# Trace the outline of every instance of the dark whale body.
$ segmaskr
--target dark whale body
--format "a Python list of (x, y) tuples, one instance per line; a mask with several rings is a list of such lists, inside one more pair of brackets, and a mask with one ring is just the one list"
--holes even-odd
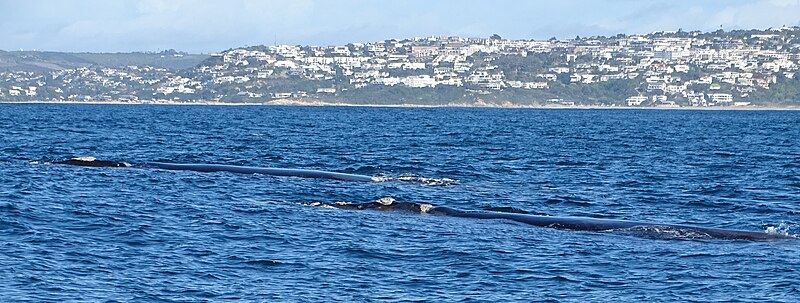
[(316, 203), (311, 205), (338, 208), (342, 209), (392, 211), (408, 211), (427, 214), (469, 218), (490, 219), (503, 219), (543, 227), (570, 230), (605, 232), (628, 232), (634, 234), (649, 235), (678, 238), (701, 238), (731, 240), (759, 240), (798, 239), (794, 236), (782, 234), (702, 227), (686, 225), (651, 223), (622, 220), (604, 219), (581, 217), (561, 217), (487, 211), (467, 211), (452, 208), (421, 203), (397, 202), (390, 198), (384, 198), (374, 202), (357, 204), (343, 203), (326, 204)]
[[(664, 224), (582, 217), (556, 217), (504, 212), (484, 211), (468, 211), (422, 203), (398, 202), (390, 198), (384, 198), (373, 202), (357, 204), (347, 203), (322, 204), (317, 202), (313, 205), (344, 209), (392, 211), (403, 211), (457, 217), (488, 219), (504, 219), (536, 226), (570, 230), (597, 231), (614, 231), (652, 233), (665, 233), (688, 238), (706, 238), (736, 240), (798, 239), (794, 236), (768, 233), (672, 224)], [(151, 168), (171, 170), (182, 170), (202, 172), (225, 172), (245, 174), (258, 174), (295, 177), (332, 179), (346, 181), (369, 182), (378, 182), (382, 179), (369, 176), (314, 170), (254, 167), (213, 164), (179, 164), (155, 162), (146, 162), (137, 164), (100, 160), (90, 157), (82, 157), (51, 163), (58, 164), (91, 167), (120, 167)]]
[(78, 166), (95, 167), (130, 167), (131, 164), (124, 162), (118, 162), (102, 160), (97, 160), (93, 158), (89, 157), (81, 157), (79, 158), (73, 158), (68, 160), (56, 162), (51, 162), (54, 164), (61, 164)]
[(330, 179), (346, 181), (367, 182), (378, 181), (370, 176), (314, 170), (255, 167), (229, 165), (211, 164), (180, 164), (153, 162), (146, 162), (136, 167), (146, 167), (170, 170), (185, 170), (201, 172), (227, 172), (245, 174), (257, 174), (281, 176)]
[(97, 167), (124, 167), (147, 168), (153, 168), (169, 170), (182, 170), (202, 172), (226, 172), (244, 174), (257, 174), (294, 177), (330, 179), (346, 181), (367, 182), (376, 182), (381, 180), (372, 176), (303, 169), (291, 169), (239, 166), (232, 165), (210, 164), (181, 164), (154, 162), (148, 162), (131, 164), (124, 162), (119, 162), (100, 160), (90, 157), (81, 157), (52, 163), (78, 166)]

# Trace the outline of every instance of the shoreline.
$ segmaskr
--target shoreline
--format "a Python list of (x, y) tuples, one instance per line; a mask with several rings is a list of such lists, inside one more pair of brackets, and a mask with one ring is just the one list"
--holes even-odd
[(264, 102), (246, 102), (240, 103), (209, 101), (187, 102), (163, 101), (138, 101), (134, 102), (124, 101), (8, 101), (0, 101), (0, 104), (75, 104), (98, 105), (178, 105), (225, 106), (296, 106), (319, 107), (368, 107), (391, 108), (475, 108), (540, 109), (626, 109), (633, 110), (637, 109), (658, 110), (800, 110), (800, 106), (777, 107), (771, 106), (725, 106), (703, 107), (644, 107), (622, 106), (578, 105), (516, 105), (509, 103), (500, 104), (486, 103), (469, 104), (465, 103), (454, 103), (434, 105), (409, 104), (405, 103), (395, 104), (358, 104), (312, 100), (278, 99)]

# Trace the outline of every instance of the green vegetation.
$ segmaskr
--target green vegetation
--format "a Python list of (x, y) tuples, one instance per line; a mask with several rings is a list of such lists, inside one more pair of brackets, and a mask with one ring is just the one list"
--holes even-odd
[(128, 53), (69, 53), (57, 52), (23, 51), (0, 52), (0, 71), (23, 71), (44, 72), (54, 70), (72, 69), (76, 68), (94, 66), (116, 68), (123, 68), (127, 66), (148, 66), (175, 71), (191, 68), (196, 66), (210, 56), (204, 55), (182, 53), (172, 50), (155, 53), (144, 53), (140, 52)]
[(371, 86), (356, 90), (347, 90), (330, 97), (325, 97), (325, 100), (330, 100), (336, 102), (355, 104), (373, 104), (382, 105), (403, 104), (426, 105), (444, 105), (454, 103), (474, 103), (475, 98), (464, 89), (456, 87), (440, 86), (433, 88), (411, 88), (403, 86)]
[(562, 53), (551, 52), (549, 53), (532, 53), (525, 57), (519, 56), (501, 56), (492, 62), (505, 72), (506, 77), (510, 80), (523, 81), (542, 81), (544, 80), (535, 76), (541, 73), (549, 67), (556, 66), (560, 63), (565, 62), (565, 57)]
[(330, 46), (260, 45), (229, 49), (213, 56), (187, 54), (171, 50), (155, 53), (68, 53), (24, 51), (0, 52), (0, 100), (162, 100), (185, 101), (262, 102), (277, 99), (359, 104), (383, 104), (450, 105), (454, 104), (509, 105), (627, 105), (629, 97), (634, 106), (732, 106), (734, 101), (749, 101), (756, 105), (795, 106), (800, 100), (800, 27), (778, 29), (722, 31), (707, 33), (696, 31), (658, 32), (650, 34), (582, 37), (561, 41), (554, 38), (547, 41), (507, 40), (496, 34), (488, 38), (432, 37)]
[(793, 80), (785, 77), (778, 77), (777, 82), (768, 89), (763, 89), (752, 92), (749, 99), (755, 100), (757, 102), (775, 105), (796, 105), (800, 99), (800, 77), (796, 76)]

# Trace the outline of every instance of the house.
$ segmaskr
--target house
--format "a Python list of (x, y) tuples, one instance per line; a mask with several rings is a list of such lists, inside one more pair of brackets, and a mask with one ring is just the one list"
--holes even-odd
[(438, 85), (458, 86), (457, 87), (463, 86), (463, 82), (461, 78), (457, 77), (448, 77), (450, 78), (446, 78), (439, 80), (438, 81)]
[(662, 91), (666, 89), (666, 84), (664, 83), (651, 83), (653, 84), (648, 84), (647, 90), (650, 91), (658, 90), (662, 90)]
[(396, 77), (382, 77), (380, 78), (376, 78), (373, 83), (380, 85), (391, 86), (393, 86), (401, 83), (400, 78)]
[(680, 73), (687, 73), (690, 69), (690, 65), (680, 64), (678, 65), (673, 66), (674, 71)]
[(403, 70), (418, 69), (425, 69), (426, 65), (424, 62), (420, 62), (418, 63), (404, 63), (402, 64), (402, 68)]
[(549, 74), (537, 74), (536, 77), (542, 78), (548, 81), (556, 81), (557, 79), (557, 75), (555, 74), (551, 74), (547, 73)]
[(628, 106), (640, 106), (641, 104), (649, 99), (647, 96), (632, 96), (628, 98), (626, 100)]
[(405, 85), (409, 87), (415, 88), (430, 87), (434, 87), (437, 85), (437, 81), (429, 75), (422, 75), (418, 76), (412, 76), (401, 78), (401, 82)]
[(702, 76), (696, 80), (695, 79), (695, 83), (702, 84), (710, 84), (713, 82), (713, 78), (710, 76)]
[(292, 93), (272, 93), (271, 96), (271, 98), (276, 99), (283, 99), (292, 97)]
[(656, 96), (652, 96), (652, 101), (655, 103), (663, 103), (667, 102), (667, 97), (664, 95), (654, 95)]
[(555, 67), (547, 69), (550, 70), (548, 71), (558, 74), (568, 73), (572, 70), (568, 67)]
[(716, 93), (714, 94), (710, 94), (711, 100), (716, 103), (729, 103), (733, 101), (732, 95), (731, 94), (723, 93)]
[(419, 57), (432, 56), (438, 55), (439, 51), (439, 47), (437, 46), (425, 46), (421, 45), (419, 46), (411, 46), (411, 55), (415, 57)]
[(297, 68), (298, 66), (295, 62), (287, 60), (283, 60), (279, 61), (276, 61), (274, 65), (276, 68), (280, 68), (293, 69)]
[(547, 82), (526, 82), (524, 86), (527, 89), (545, 89), (549, 88), (549, 86)]
[(685, 86), (681, 85), (669, 85), (663, 90), (666, 92), (672, 94), (677, 94), (685, 90), (686, 88)]

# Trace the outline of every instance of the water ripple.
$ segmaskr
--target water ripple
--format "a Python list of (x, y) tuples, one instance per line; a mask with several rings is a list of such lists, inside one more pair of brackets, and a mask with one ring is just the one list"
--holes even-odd
[[(800, 112), (579, 110), (353, 108), (51, 105), (0, 105), (0, 246), (2, 277), (0, 296), (18, 302), (63, 301), (67, 302), (326, 301), (506, 301), (757, 301), (794, 302), (800, 293), (796, 242), (674, 241), (675, 237), (692, 237), (673, 230), (635, 230), (655, 235), (643, 238), (617, 234), (553, 230), (506, 222), (392, 213), (358, 212), (304, 206), (308, 201), (371, 201), (385, 196), (452, 207), (550, 215), (575, 215), (797, 234), (800, 176)], [(399, 182), (361, 183), (251, 175), (214, 174), (136, 169), (88, 168), (33, 164), (61, 160), (76, 155), (132, 162), (210, 163), (318, 169), (386, 177)]]

